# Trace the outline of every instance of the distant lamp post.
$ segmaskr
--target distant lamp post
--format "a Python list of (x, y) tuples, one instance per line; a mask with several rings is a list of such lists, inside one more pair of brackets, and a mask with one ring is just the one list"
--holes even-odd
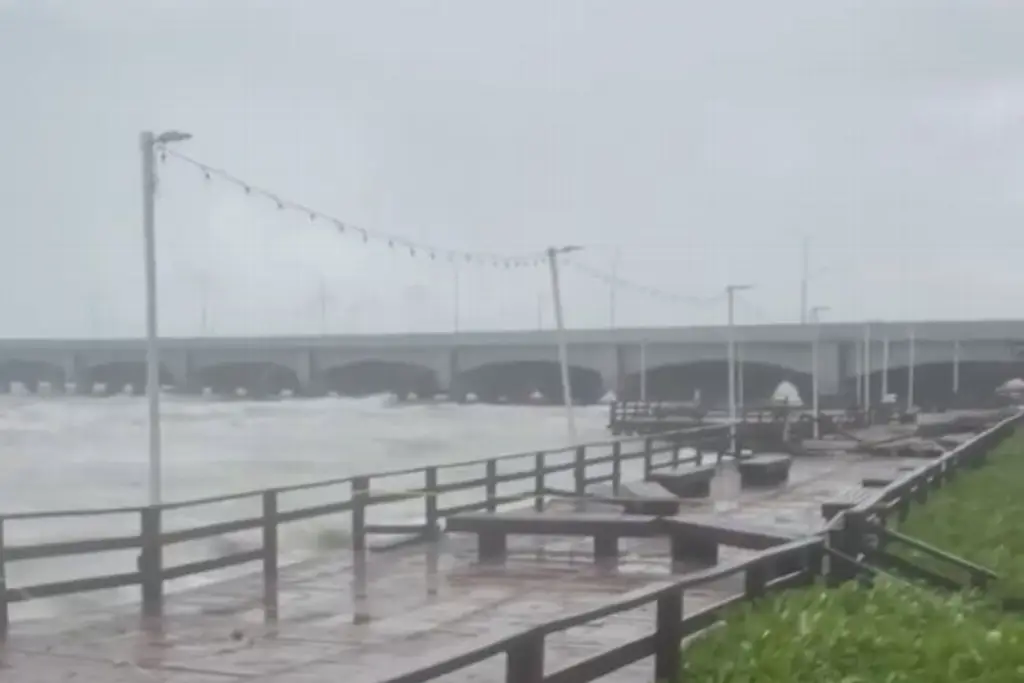
[(813, 439), (820, 439), (820, 321), (821, 314), (830, 310), (828, 306), (815, 306), (808, 311), (810, 322), (814, 325), (812, 347), (812, 403), (813, 425)]
[(140, 133), (140, 148), (142, 160), (143, 198), (144, 259), (146, 302), (146, 389), (148, 405), (149, 459), (148, 487), (150, 505), (160, 505), (162, 484), (161, 478), (160, 379), (160, 355), (158, 325), (157, 273), (155, 235), (155, 198), (157, 182), (155, 158), (156, 148), (169, 144), (189, 140), (192, 136), (187, 133), (172, 130), (156, 135), (150, 131)]
[(736, 292), (748, 290), (753, 286), (748, 284), (741, 285), (728, 285), (726, 289), (728, 305), (728, 326), (727, 330), (728, 338), (727, 350), (728, 366), (728, 391), (730, 434), (730, 450), (734, 456), (739, 456), (736, 452), (736, 424), (737, 416), (736, 393), (737, 388), (736, 381), (736, 347), (734, 317), (734, 301)]
[(563, 398), (570, 440), (574, 446), (577, 442), (577, 435), (572, 400), (572, 390), (568, 362), (567, 343), (561, 296), (558, 261), (559, 256), (579, 251), (583, 247), (575, 246), (565, 246), (560, 248), (552, 247), (547, 250), (550, 272), (555, 322)]

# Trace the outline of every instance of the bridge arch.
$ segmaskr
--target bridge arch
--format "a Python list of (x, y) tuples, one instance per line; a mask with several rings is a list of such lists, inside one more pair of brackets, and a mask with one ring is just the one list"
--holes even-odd
[(197, 370), (189, 383), (200, 390), (210, 389), (213, 393), (222, 396), (236, 396), (241, 389), (247, 397), (258, 398), (281, 395), (285, 390), (299, 395), (304, 388), (296, 372), (290, 368), (273, 362), (251, 361), (219, 363), (205, 366)]
[[(487, 363), (459, 373), (454, 379), (451, 394), (460, 400), (473, 393), (481, 401), (490, 403), (505, 402), (521, 404), (536, 403), (558, 404), (562, 402), (562, 391), (560, 365), (557, 361), (532, 360)], [(604, 381), (600, 373), (594, 369), (570, 365), (569, 372), (573, 402), (581, 404), (593, 404), (601, 400), (604, 395)]]
[[(697, 362), (664, 364), (646, 369), (647, 399), (652, 400), (675, 401), (691, 401), (699, 390), (702, 402), (711, 406), (725, 406), (728, 401), (728, 360), (702, 360)], [(809, 402), (812, 382), (811, 375), (785, 366), (768, 363), (746, 361), (736, 367), (742, 374), (743, 400), (748, 405), (768, 401), (783, 382), (788, 382), (795, 386), (804, 402)], [(640, 372), (627, 375), (624, 381), (623, 391), (625, 400), (636, 400), (640, 398)]]
[[(954, 365), (952, 361), (915, 364), (914, 375), (914, 391), (915, 403), (926, 408), (948, 407), (958, 405), (984, 405), (996, 400), (996, 389), (1007, 381), (1019, 377), (1024, 378), (1024, 360), (1007, 361), (960, 361), (959, 366), (959, 387), (957, 393), (953, 391)], [(909, 366), (899, 366), (888, 369), (887, 387), (889, 392), (905, 400), (908, 390)], [(873, 403), (881, 401), (882, 371), (878, 370), (870, 374), (870, 396)], [(854, 398), (857, 393), (856, 381), (863, 381), (863, 375), (845, 379), (843, 392)]]
[(63, 368), (47, 362), (16, 359), (0, 362), (0, 393), (8, 393), (15, 383), (20, 384), (25, 390), (34, 393), (38, 390), (41, 384), (49, 384), (52, 390), (63, 391), (67, 380)]
[(366, 396), (387, 393), (405, 396), (412, 394), (422, 397), (434, 396), (443, 392), (434, 369), (413, 363), (376, 360), (371, 359), (335, 366), (322, 371), (318, 378), (319, 388), (324, 391), (337, 393), (344, 396)]
[[(81, 384), (77, 389), (81, 393), (95, 393), (98, 385), (103, 385), (103, 394), (110, 395), (120, 393), (126, 389), (130, 389), (135, 394), (141, 394), (145, 392), (147, 380), (147, 367), (145, 361), (115, 361), (91, 366), (85, 370)], [(171, 372), (162, 365), (159, 372), (161, 386), (175, 385), (175, 379)]]

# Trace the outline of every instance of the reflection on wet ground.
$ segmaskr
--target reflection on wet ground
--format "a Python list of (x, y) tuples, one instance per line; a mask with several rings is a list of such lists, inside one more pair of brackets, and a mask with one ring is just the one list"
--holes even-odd
[[(477, 566), (475, 539), (455, 534), (434, 543), (356, 555), (346, 550), (281, 569), (278, 621), (267, 621), (261, 601), (262, 577), (253, 575), (168, 596), (164, 618), (146, 624), (127, 606), (116, 612), (16, 624), (0, 660), (1, 678), (19, 683), (54, 683), (63, 681), (201, 683), (264, 682), (271, 683), (372, 682), (449, 656), (477, 641), (515, 632), (567, 613), (599, 605), (609, 599), (671, 578), (667, 539), (623, 539), (617, 566), (594, 565), (589, 538), (511, 537), (505, 566)], [(900, 469), (923, 461), (841, 454), (796, 459), (787, 485), (773, 490), (741, 491), (734, 465), (726, 461), (714, 481), (711, 499), (686, 509), (778, 528), (796, 534), (811, 532), (821, 524), (819, 504), (849, 494), (866, 477), (895, 478)], [(549, 636), (546, 643), (546, 668), (549, 672), (654, 631), (653, 605)], [(687, 594), (684, 610), (691, 611), (741, 589), (742, 574)], [(496, 657), (442, 679), (448, 681), (488, 681), (504, 679), (504, 657)], [(652, 678), (651, 662), (641, 662), (601, 680), (635, 682)], [(722, 548), (721, 561), (741, 558), (746, 551)]]

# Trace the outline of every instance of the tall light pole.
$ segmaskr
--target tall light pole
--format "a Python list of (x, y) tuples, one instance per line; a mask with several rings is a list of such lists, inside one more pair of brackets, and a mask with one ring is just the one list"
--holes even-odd
[(640, 344), (640, 399), (642, 403), (647, 403), (647, 362), (646, 358), (647, 344), (643, 339)]
[(458, 336), (460, 329), (461, 296), (460, 279), (460, 275), (459, 268), (457, 263), (453, 263), (453, 333)]
[(881, 387), (882, 401), (885, 402), (886, 398), (889, 394), (889, 375), (888, 377), (890, 358), (889, 360), (890, 348), (890, 342), (888, 332), (883, 335), (882, 346), (882, 359), (881, 382)]
[(959, 340), (955, 340), (953, 348), (953, 364), (952, 387), (954, 398), (956, 398), (959, 392), (960, 378), (960, 364), (961, 346)]
[(736, 421), (737, 417), (736, 394), (736, 346), (734, 316), (735, 293), (751, 289), (753, 285), (728, 285), (726, 289), (728, 305), (728, 342), (727, 346), (728, 370), (728, 388), (730, 435), (730, 450), (734, 457), (739, 456), (736, 452)]
[(149, 463), (148, 484), (150, 505), (160, 505), (162, 492), (160, 406), (160, 355), (158, 325), (158, 304), (155, 223), (155, 198), (157, 185), (155, 156), (157, 147), (190, 139), (190, 134), (177, 131), (169, 131), (156, 135), (150, 131), (142, 131), (139, 137), (142, 166), (144, 265), (145, 275), (146, 337), (146, 387), (148, 407)]
[(870, 380), (871, 372), (871, 336), (870, 323), (865, 323), (864, 330), (864, 344), (863, 351), (864, 355), (863, 364), (863, 380), (864, 386), (863, 393), (865, 414), (869, 416), (871, 404), (870, 389), (871, 384)]
[(916, 352), (916, 336), (915, 329), (911, 327), (908, 334), (908, 376), (907, 399), (907, 409), (908, 413), (912, 411), (914, 403)]
[(804, 237), (802, 241), (802, 268), (800, 301), (800, 324), (807, 324), (809, 315), (808, 304), (809, 259), (809, 237)]
[(574, 446), (577, 441), (577, 434), (574, 416), (571, 385), (568, 361), (567, 343), (561, 297), (558, 261), (559, 256), (581, 250), (579, 246), (567, 246), (558, 248), (552, 247), (547, 250), (551, 280), (554, 316), (555, 320), (563, 399), (565, 406), (567, 424), (570, 440)]
[(610, 289), (609, 294), (609, 326), (613, 331), (616, 327), (617, 289), (618, 282), (617, 280), (618, 268), (621, 257), (621, 251), (616, 249), (612, 257), (611, 272), (611, 276), (609, 284)]
[(820, 439), (820, 391), (819, 387), (820, 363), (820, 314), (831, 309), (827, 306), (815, 306), (808, 311), (810, 322), (814, 325), (812, 345), (812, 407), (813, 419), (813, 439)]

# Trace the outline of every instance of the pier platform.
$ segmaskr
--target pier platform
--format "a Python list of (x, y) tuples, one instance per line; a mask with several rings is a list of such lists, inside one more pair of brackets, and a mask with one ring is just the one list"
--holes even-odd
[[(385, 681), (431, 662), (453, 656), (480, 639), (518, 631), (637, 590), (651, 587), (701, 567), (672, 564), (664, 539), (623, 539), (616, 563), (595, 563), (589, 538), (510, 536), (507, 561), (501, 565), (479, 565), (475, 537), (449, 533), (437, 541), (385, 551), (339, 551), (280, 569), (278, 618), (267, 620), (261, 600), (263, 579), (257, 574), (168, 595), (162, 618), (141, 619), (135, 606), (19, 623), (0, 650), (0, 679), (20, 683), (62, 683), (66, 681), (101, 681), (105, 683), (369, 683)], [(768, 525), (787, 534), (807, 534), (822, 526), (821, 503), (848, 495), (866, 478), (895, 478), (922, 460), (846, 453), (795, 459), (788, 482), (774, 489), (742, 490), (734, 462), (722, 462), (708, 498), (685, 501), (682, 513), (710, 514), (722, 519)], [(652, 605), (553, 635), (546, 644), (546, 666), (553, 670), (650, 632), (654, 621)], [(684, 612), (698, 609), (740, 589), (741, 575), (685, 594)], [(439, 680), (459, 682), (503, 680), (505, 657), (497, 656)], [(633, 683), (652, 679), (651, 667), (642, 663), (621, 670), (602, 680)], [(579, 501), (552, 499), (548, 509), (570, 512)], [(753, 552), (722, 547), (722, 562)]]

